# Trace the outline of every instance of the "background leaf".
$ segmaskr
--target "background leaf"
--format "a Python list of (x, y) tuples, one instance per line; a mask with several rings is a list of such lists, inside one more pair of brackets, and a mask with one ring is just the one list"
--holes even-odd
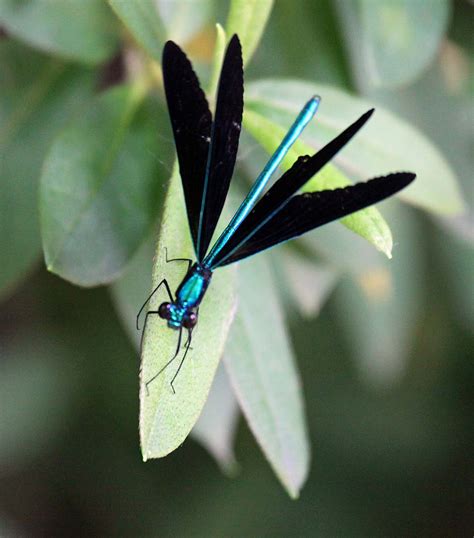
[(105, 4), (102, 0), (21, 0), (0, 0), (0, 24), (13, 34), (33, 46), (45, 51), (89, 64), (96, 64), (104, 61), (112, 55), (118, 46), (116, 27), (113, 17)]
[(166, 39), (166, 31), (163, 22), (158, 14), (156, 2), (153, 0), (143, 0), (132, 2), (125, 0), (108, 0), (109, 4), (125, 26), (139, 44), (157, 61), (161, 62), (162, 49)]
[(336, 271), (307, 257), (297, 253), (290, 253), (283, 253), (283, 268), (285, 275), (287, 285), (297, 306), (299, 307), (300, 314), (306, 317), (316, 317), (326, 302), (336, 285), (338, 279), (338, 275)]
[(273, 0), (231, 0), (229, 13), (225, 28), (228, 36), (230, 37), (235, 33), (239, 35), (242, 46), (244, 65), (248, 63), (257, 47), (266, 25), (269, 16), (273, 6)]
[(199, 33), (210, 20), (215, 8), (216, 0), (194, 0), (190, 2), (178, 0), (155, 0), (156, 7), (165, 25), (167, 39), (171, 39), (182, 45), (183, 45)]
[[(376, 251), (372, 249), (360, 238), (349, 232), (346, 228), (339, 226), (337, 222), (333, 222), (320, 228), (313, 234), (309, 234), (303, 237), (299, 241), (299, 245), (312, 256), (316, 256), (317, 261), (322, 261), (332, 269), (339, 273), (347, 273), (357, 278), (367, 272), (384, 267), (384, 258), (378, 255)], [(365, 255), (360, 255), (362, 251)], [(395, 243), (398, 239), (399, 238), (395, 238)]]
[(57, 132), (84, 104), (92, 95), (94, 78), (91, 72), (52, 60), (10, 40), (1, 40), (0, 45), (0, 151), (0, 247), (2, 260), (0, 267), (0, 295), (5, 294), (15, 286), (40, 258), (41, 246), (38, 228), (37, 185), (45, 152)]
[[(200, 307), (198, 324), (193, 334), (192, 347), (174, 384), (176, 395), (169, 386), (179, 363), (179, 358), (149, 385), (149, 394), (145, 385), (173, 355), (176, 349), (178, 333), (168, 328), (165, 322), (156, 316), (150, 317), (144, 334), (142, 356), (140, 399), (140, 432), (143, 460), (164, 456), (179, 447), (191, 430), (197, 420), (206, 401), (224, 346), (234, 313), (234, 295), (233, 268), (220, 270), (213, 275), (212, 283)], [(170, 185), (165, 204), (153, 271), (153, 288), (166, 276), (172, 291), (176, 290), (188, 267), (183, 262), (165, 263), (165, 247), (168, 248), (169, 258), (194, 256), (184, 206), (182, 189), (176, 167)], [(149, 301), (148, 310), (156, 310), (161, 302), (169, 299), (163, 289)]]
[[(278, 76), (283, 73), (292, 73), (293, 77), (350, 88), (350, 78), (344, 55), (344, 49), (340, 34), (340, 27), (332, 0), (319, 0), (315, 2), (298, 2), (297, 10), (292, 2), (275, 2), (271, 15), (270, 23), (266, 27), (262, 40), (246, 74), (248, 80)], [(294, 46), (298, 43), (304, 44), (304, 46)]]
[[(431, 142), (418, 130), (385, 110), (378, 108), (372, 118), (354, 140), (333, 161), (351, 177), (358, 180), (365, 180), (385, 173), (403, 170), (414, 171), (417, 175), (417, 180), (399, 194), (401, 199), (427, 210), (443, 214), (457, 214), (463, 210), (463, 203), (455, 177), (447, 162)], [(307, 83), (302, 81), (273, 79), (256, 82), (247, 85), (246, 94), (246, 104), (249, 109), (280, 125), (290, 125), (293, 119), (310, 96), (315, 94), (322, 95), (322, 100), (316, 118), (304, 131), (302, 138), (314, 148), (320, 148), (364, 112), (371, 108), (370, 103), (332, 87)]]
[(150, 293), (152, 278), (153, 254), (155, 246), (155, 240), (156, 230), (153, 230), (148, 240), (144, 241), (127, 266), (122, 275), (109, 286), (109, 290), (117, 312), (122, 322), (124, 328), (134, 345), (138, 353), (139, 351), (141, 332), (136, 329), (136, 317), (143, 303)]
[(377, 2), (370, 0), (356, 0), (350, 3), (338, 0), (335, 4), (345, 31), (346, 48), (352, 60), (354, 78), (364, 87), (393, 87), (405, 85), (413, 81), (435, 58), (446, 31), (450, 13), (450, 3), (445, 1), (382, 0)]
[[(474, 154), (472, 150), (474, 143), (474, 123), (470, 120), (474, 115), (474, 103), (469, 91), (469, 82), (472, 77), (472, 66), (464, 49), (446, 40), (437, 59), (431, 66), (413, 85), (402, 92), (390, 90), (370, 91), (370, 98), (388, 108), (400, 117), (405, 119), (421, 130), (430, 134), (430, 138), (442, 151), (456, 175), (459, 181), (464, 201), (472, 213), (474, 206), (474, 189), (472, 189), (472, 171), (474, 167)], [(454, 218), (453, 233), (462, 233), (463, 227), (457, 227), (455, 221), (461, 222), (462, 216)], [(454, 217), (448, 215), (448, 217), (441, 217), (442, 222)]]
[[(352, 354), (357, 362), (360, 375), (364, 381), (378, 389), (399, 383), (406, 372), (411, 346), (423, 305), (423, 282), (418, 277), (420, 268), (419, 245), (423, 239), (415, 226), (412, 209), (388, 202), (386, 212), (391, 218), (397, 240), (393, 259), (389, 262), (377, 260), (354, 278), (344, 277), (335, 294), (335, 300), (338, 305), (338, 315), (344, 327), (343, 333), (350, 343)], [(371, 254), (365, 245), (356, 245), (359, 257), (370, 260)]]
[(155, 219), (162, 191), (162, 182), (167, 172), (161, 161), (167, 162), (170, 146), (157, 141), (156, 123), (160, 116), (160, 109), (147, 99), (142, 106), (143, 88), (123, 86), (114, 88), (97, 97), (85, 114), (68, 127), (56, 140), (46, 160), (42, 176), (40, 201), (43, 241), (46, 263), (50, 270), (75, 283), (88, 286), (109, 282), (118, 276), (146, 235)]
[(297, 497), (307, 475), (310, 455), (305, 422), (301, 388), (281, 309), (272, 285), (273, 277), (265, 258), (261, 256), (239, 265), (239, 306), (226, 348), (225, 365), (241, 408), (252, 431), (279, 479), (292, 497)]

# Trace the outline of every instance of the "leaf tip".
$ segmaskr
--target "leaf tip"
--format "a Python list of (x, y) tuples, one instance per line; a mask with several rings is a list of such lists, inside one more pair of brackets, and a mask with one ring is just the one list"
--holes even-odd
[(217, 37), (222, 36), (223, 36), (225, 40), (225, 31), (222, 25), (218, 22), (215, 25)]
[(373, 221), (377, 225), (377, 229), (373, 231), (372, 236), (370, 240), (377, 250), (384, 254), (388, 259), (392, 259), (393, 241), (393, 237), (390, 229), (388, 225), (380, 215), (381, 219), (379, 222)]
[(370, 240), (377, 250), (383, 254), (389, 259), (392, 259), (393, 239), (391, 234), (388, 229), (384, 231), (389, 233), (373, 234)]
[(299, 499), (300, 495), (300, 488), (294, 487), (287, 487), (287, 491), (289, 495), (289, 496), (292, 500), (296, 501)]

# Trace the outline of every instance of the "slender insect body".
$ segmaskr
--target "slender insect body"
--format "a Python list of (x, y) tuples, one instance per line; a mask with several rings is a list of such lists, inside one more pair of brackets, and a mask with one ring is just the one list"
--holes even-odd
[(168, 327), (179, 331), (176, 353), (147, 383), (151, 383), (179, 354), (183, 329), (188, 332), (183, 355), (171, 382), (171, 387), (191, 346), (192, 331), (197, 322), (199, 306), (209, 285), (215, 269), (236, 262), (377, 203), (403, 189), (415, 179), (415, 174), (408, 172), (397, 172), (374, 178), (366, 182), (330, 190), (300, 193), (300, 189), (328, 163), (358, 132), (372, 116), (373, 109), (369, 110), (313, 155), (300, 156), (290, 168), (264, 193), (265, 187), (289, 150), (318, 110), (320, 98), (315, 94), (306, 103), (232, 218), (215, 243), (211, 243), (228, 191), (236, 159), (243, 113), (243, 66), (241, 46), (238, 38), (235, 34), (231, 39), (225, 53), (220, 79), (214, 117), (191, 64), (185, 54), (175, 43), (167, 41), (163, 54), (163, 75), (165, 91), (174, 137), (191, 235), (196, 253), (196, 263), (183, 257), (165, 261), (188, 261), (189, 269), (174, 296), (165, 277), (159, 282), (141, 309), (139, 315), (151, 297), (164, 285), (170, 301), (162, 303), (158, 310), (147, 311), (146, 318), (157, 314), (168, 322)]

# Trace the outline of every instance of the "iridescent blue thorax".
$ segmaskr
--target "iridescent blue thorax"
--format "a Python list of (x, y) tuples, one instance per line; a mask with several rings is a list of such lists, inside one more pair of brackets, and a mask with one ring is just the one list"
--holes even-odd
[(178, 329), (185, 325), (186, 318), (198, 308), (210, 282), (212, 275), (212, 271), (198, 264), (194, 264), (189, 270), (177, 290), (175, 300), (169, 305), (169, 310), (168, 327)]

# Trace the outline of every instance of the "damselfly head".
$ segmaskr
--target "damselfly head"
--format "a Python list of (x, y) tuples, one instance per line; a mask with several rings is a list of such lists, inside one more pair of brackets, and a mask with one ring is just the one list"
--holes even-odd
[(171, 317), (171, 311), (172, 307), (171, 303), (167, 302), (163, 302), (159, 307), (158, 312), (159, 316), (163, 319), (169, 320)]
[(192, 329), (196, 325), (198, 317), (196, 313), (191, 311), (186, 314), (183, 318), (183, 324), (184, 328), (188, 329)]

